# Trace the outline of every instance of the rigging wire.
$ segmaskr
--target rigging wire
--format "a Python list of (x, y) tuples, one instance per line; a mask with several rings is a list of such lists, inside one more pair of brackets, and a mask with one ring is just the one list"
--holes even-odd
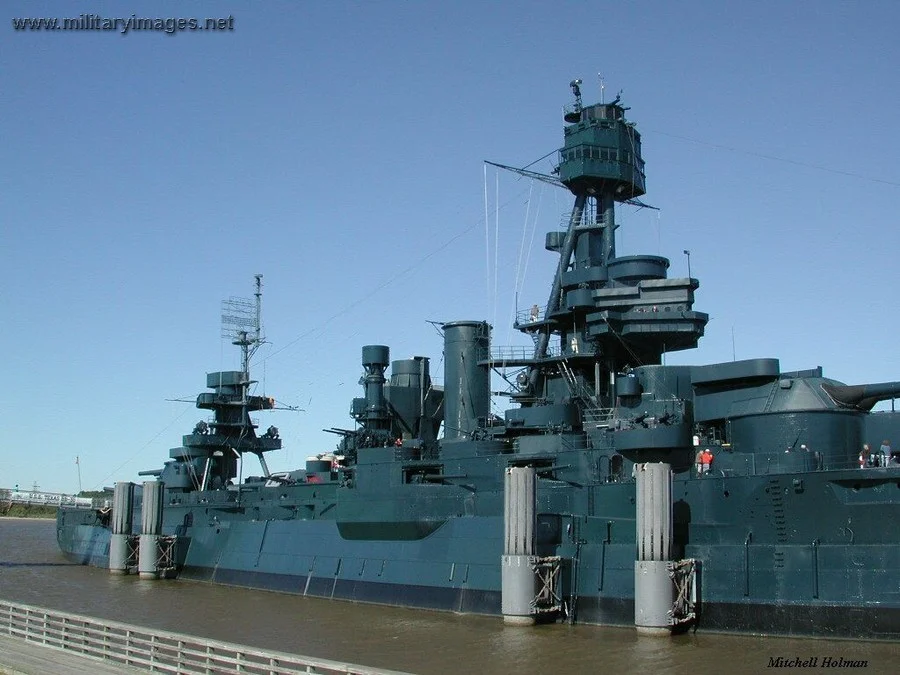
[(493, 325), (496, 325), (497, 315), (499, 304), (497, 298), (498, 294), (499, 264), (499, 171), (495, 170), (495, 227), (494, 250), (494, 264), (493, 311)]
[(645, 129), (644, 133), (648, 132), (713, 148), (784, 163), (855, 178), (877, 183), (900, 187), (900, 182), (876, 178), (862, 174), (791, 159), (743, 149), (670, 133)]
[(643, 366), (644, 364), (637, 354), (632, 349), (624, 339), (613, 327), (607, 320), (607, 327), (609, 328), (609, 332), (620, 342), (625, 349), (632, 357), (636, 363), (635, 367)]
[(95, 490), (101, 487), (109, 479), (120, 472), (124, 467), (130, 463), (152, 443), (184, 416), (189, 411), (194, 409), (187, 406), (184, 410), (161, 429), (134, 453), (120, 465), (100, 481), (94, 487)]
[(661, 214), (658, 209), (655, 213), (656, 220), (655, 225), (656, 225), (657, 243), (657, 255), (662, 255), (661, 250)]
[(517, 296), (522, 287), (523, 283), (522, 270), (522, 264), (524, 253), (526, 237), (528, 232), (528, 223), (530, 215), (531, 203), (533, 197), (534, 179), (532, 179), (529, 188), (529, 193), (526, 202), (526, 209), (523, 226), (522, 237), (520, 244), (519, 252), (517, 260), (515, 278), (515, 292)]
[(488, 194), (487, 171), (486, 163), (483, 167), (484, 182), (483, 187), (484, 213), (485, 239), (485, 247), (486, 265), (485, 269), (486, 275), (486, 308), (489, 315), (491, 310), (491, 287), (490, 264), (490, 248), (489, 225)]
[(528, 252), (525, 258), (525, 262), (522, 274), (522, 287), (524, 287), (524, 280), (527, 276), (528, 267), (533, 249), (534, 240), (541, 209), (544, 187), (545, 183), (541, 183), (538, 198), (538, 202), (535, 213), (531, 231), (531, 236), (529, 244)]
[(558, 150), (554, 149), (549, 152), (543, 156), (521, 168), (523, 169), (527, 169), (532, 166), (545, 159), (558, 152)]
[[(371, 299), (399, 279), (413, 271), (475, 229), (481, 224), (478, 220), (460, 230), (455, 234), (431, 251), (406, 267), (402, 269), (375, 287), (368, 293), (347, 305), (317, 326), (309, 329), (270, 354), (264, 359), (267, 361), (282, 353), (304, 339), (323, 331), (328, 324), (348, 313), (353, 309)], [(501, 209), (506, 207), (514, 200), (523, 195), (526, 191), (522, 190), (507, 201), (500, 205)]]
[(523, 224), (522, 235), (516, 264), (513, 305), (510, 314), (510, 319), (507, 325), (507, 343), (511, 342), (512, 328), (514, 323), (517, 319), (516, 314), (518, 310), (518, 297), (523, 285), (524, 279), (522, 276), (522, 265), (528, 229), (532, 196), (533, 196), (534, 180), (532, 178), (529, 188), (529, 193), (526, 202), (526, 210)]

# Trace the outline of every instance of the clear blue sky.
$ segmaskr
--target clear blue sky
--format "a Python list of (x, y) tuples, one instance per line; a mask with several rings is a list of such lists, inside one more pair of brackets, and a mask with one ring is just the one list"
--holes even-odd
[[(348, 425), (349, 401), (358, 394), (360, 345), (390, 344), (393, 358), (429, 355), (440, 376), (441, 340), (427, 320), (482, 319), (496, 321), (495, 344), (506, 344), (529, 183), (501, 175), (497, 300), (488, 299), (484, 223), (484, 158), (522, 166), (559, 147), (569, 80), (581, 76), (586, 103), (598, 100), (597, 73), (604, 73), (609, 98), (620, 89), (643, 136), (648, 190), (645, 200), (661, 212), (620, 210), (619, 254), (658, 253), (672, 258), (671, 276), (686, 276), (685, 247), (701, 285), (694, 308), (712, 315), (699, 350), (672, 356), (670, 362), (707, 363), (732, 359), (732, 328), (737, 357), (778, 356), (784, 370), (823, 365), (830, 376), (851, 383), (900, 379), (896, 309), (900, 175), (899, 5), (894, 2), (402, 2), (131, 3), (7, 1), (0, 36), (0, 303), (6, 374), (1, 396), (0, 487), (38, 483), (46, 491), (76, 491), (78, 455), (85, 489), (137, 478), (137, 471), (157, 467), (204, 414), (171, 398), (193, 398), (204, 386), (206, 372), (237, 367), (236, 351), (219, 338), (219, 304), (229, 295), (250, 296), (254, 273), (265, 274), (264, 316), (270, 345), (260, 350), (256, 371), (268, 394), (305, 411), (264, 416), (281, 428), (287, 449), (269, 457), (273, 470), (301, 466), (306, 456), (332, 449), (336, 439), (320, 429)], [(221, 33), (18, 32), (12, 17), (131, 16), (234, 17), (234, 30)], [(519, 304), (545, 303), (555, 259), (542, 248), (544, 231), (554, 228), (572, 200), (562, 191), (534, 186), (530, 214), (541, 213)], [(495, 175), (490, 171), (490, 232), (494, 229)]]

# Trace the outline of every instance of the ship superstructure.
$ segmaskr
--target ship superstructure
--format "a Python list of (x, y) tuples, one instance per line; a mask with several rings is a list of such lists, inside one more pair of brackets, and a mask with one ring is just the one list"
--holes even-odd
[(190, 434), (183, 436), (182, 446), (170, 450), (170, 460), (162, 469), (140, 472), (146, 476), (157, 476), (169, 490), (186, 491), (218, 490), (234, 483), (238, 477), (238, 460), (245, 454), (255, 455), (261, 464), (264, 477), (270, 476), (264, 454), (282, 448), (277, 427), (271, 426), (260, 436), (251, 413), (275, 409), (274, 398), (249, 393), (256, 382), (250, 378), (250, 359), (264, 341), (261, 322), (262, 275), (256, 275), (254, 301), (233, 297), (223, 303), (223, 336), (241, 350), (241, 370), (208, 373), (206, 386), (213, 391), (199, 394), (195, 402), (198, 409), (212, 411), (212, 419), (199, 421)]

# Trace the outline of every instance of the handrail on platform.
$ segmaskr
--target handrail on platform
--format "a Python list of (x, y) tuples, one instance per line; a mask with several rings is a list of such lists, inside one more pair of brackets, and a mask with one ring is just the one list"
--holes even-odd
[(0, 634), (93, 658), (135, 668), (142, 668), (152, 672), (186, 674), (254, 674), (277, 675), (298, 673), (324, 675), (336, 673), (356, 675), (403, 675), (399, 672), (273, 651), (137, 626), (0, 600)]

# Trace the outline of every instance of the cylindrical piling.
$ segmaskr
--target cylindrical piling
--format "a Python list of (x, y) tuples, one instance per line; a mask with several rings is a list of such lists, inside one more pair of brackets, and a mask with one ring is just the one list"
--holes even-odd
[(504, 623), (514, 625), (532, 625), (535, 621), (534, 601), (536, 596), (538, 580), (532, 564), (535, 551), (536, 497), (536, 473), (534, 467), (511, 467), (506, 470), (505, 483), (505, 505), (504, 512), (505, 542), (501, 565), (502, 594), (501, 600)]
[(128, 574), (128, 538), (132, 531), (132, 521), (134, 486), (131, 482), (117, 482), (114, 489), (109, 557), (109, 570), (111, 574)]
[(162, 506), (164, 494), (164, 483), (156, 481), (143, 482), (142, 523), (139, 550), (138, 570), (141, 578), (146, 579), (154, 579), (158, 577), (159, 546), (158, 542), (162, 527)]
[(635, 465), (636, 493), (636, 524), (637, 558), (635, 565), (635, 624), (639, 633), (655, 635), (669, 635), (673, 624), (672, 613), (675, 596), (675, 587), (669, 571), (671, 566), (673, 522), (672, 517), (672, 474), (671, 465), (663, 463), (645, 463)]

